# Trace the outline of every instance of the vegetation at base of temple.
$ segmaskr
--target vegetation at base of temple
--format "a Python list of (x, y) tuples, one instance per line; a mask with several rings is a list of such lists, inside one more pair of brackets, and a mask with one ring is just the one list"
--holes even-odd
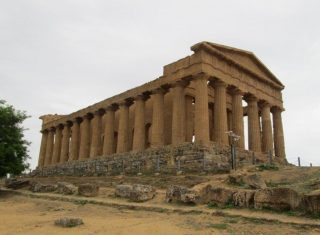
[(0, 100), (0, 176), (4, 176), (8, 173), (17, 175), (29, 168), (29, 164), (26, 162), (29, 157), (28, 152), (28, 147), (30, 143), (24, 139), (24, 129), (22, 125), (23, 121), (29, 117), (25, 111), (16, 110), (14, 107), (8, 104), (4, 100)]

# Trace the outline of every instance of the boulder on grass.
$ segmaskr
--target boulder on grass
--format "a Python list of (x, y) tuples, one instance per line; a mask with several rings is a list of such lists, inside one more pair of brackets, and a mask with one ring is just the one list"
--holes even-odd
[(32, 182), (29, 189), (31, 190), (29, 191), (36, 192), (44, 193), (47, 192), (53, 192), (57, 190), (57, 186), (53, 184), (45, 184), (37, 182)]
[(132, 201), (139, 202), (143, 202), (149, 200), (150, 200), (155, 197), (156, 192), (155, 188), (149, 185), (135, 184), (134, 183), (133, 188), (130, 194), (130, 200)]
[(77, 191), (77, 187), (74, 185), (70, 183), (64, 182), (58, 182), (57, 185), (57, 193), (63, 194), (66, 195), (71, 195), (76, 193)]
[(95, 184), (85, 183), (87, 184), (82, 184), (78, 186), (78, 194), (82, 196), (89, 197), (93, 197), (98, 195), (99, 191), (99, 186)]
[(30, 181), (28, 180), (18, 179), (14, 178), (10, 178), (5, 180), (5, 187), (16, 190), (17, 189), (19, 189), (29, 186)]
[(166, 195), (166, 202), (176, 202), (191, 203), (195, 203), (197, 202), (199, 197), (198, 196), (196, 192), (186, 187), (182, 186), (175, 185), (171, 185), (167, 188)]
[(265, 189), (257, 190), (254, 196), (254, 208), (259, 209), (267, 208), (277, 210), (293, 210), (298, 208), (301, 202), (301, 197), (297, 192), (292, 189), (288, 188), (269, 188)]
[(302, 201), (300, 207), (303, 211), (305, 211), (309, 213), (317, 214), (320, 213), (320, 190), (315, 190), (310, 193), (303, 196)]
[(115, 195), (119, 197), (126, 198), (132, 201), (137, 202), (143, 202), (149, 200), (150, 200), (155, 197), (156, 192), (155, 188), (149, 185), (135, 184), (133, 185), (118, 185), (116, 186)]
[(116, 186), (115, 195), (122, 198), (130, 198), (130, 194), (133, 188), (133, 187), (134, 186), (130, 185), (121, 184)]
[(78, 226), (84, 224), (82, 220), (83, 219), (77, 218), (61, 218), (56, 220), (55, 219), (55, 224), (56, 226), (65, 227), (65, 228)]

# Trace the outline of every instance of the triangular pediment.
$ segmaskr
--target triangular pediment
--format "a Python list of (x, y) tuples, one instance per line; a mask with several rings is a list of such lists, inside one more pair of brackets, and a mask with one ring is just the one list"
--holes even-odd
[(203, 44), (204, 44), (213, 48), (221, 53), (226, 57), (231, 60), (253, 72), (263, 78), (284, 87), (284, 86), (280, 81), (252, 52), (236, 48), (218, 44), (209, 42), (203, 42), (197, 44), (193, 47), (191, 48), (198, 48)]

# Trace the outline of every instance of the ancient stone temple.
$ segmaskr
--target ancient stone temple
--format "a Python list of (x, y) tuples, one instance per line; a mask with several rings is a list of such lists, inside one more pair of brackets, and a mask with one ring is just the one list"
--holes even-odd
[[(229, 164), (229, 141), (227, 132), (232, 131), (240, 137), (237, 146), (239, 161), (249, 161), (254, 154), (261, 161), (267, 161), (267, 153), (272, 153), (274, 161), (285, 162), (285, 147), (281, 114), (283, 110), (282, 91), (285, 87), (253, 53), (235, 48), (208, 42), (201, 42), (191, 47), (193, 54), (165, 66), (161, 77), (142, 85), (67, 115), (45, 115), (40, 117), (43, 121), (41, 132), (42, 136), (38, 165), (38, 169), (56, 169), (61, 169), (60, 174), (70, 174), (79, 168), (89, 169), (92, 165), (101, 171), (106, 172), (115, 170), (132, 172), (145, 169), (174, 169), (183, 167), (184, 170), (202, 168), (213, 169)], [(246, 119), (248, 124), (246, 131), (243, 124)], [(246, 145), (245, 131), (249, 137)]]

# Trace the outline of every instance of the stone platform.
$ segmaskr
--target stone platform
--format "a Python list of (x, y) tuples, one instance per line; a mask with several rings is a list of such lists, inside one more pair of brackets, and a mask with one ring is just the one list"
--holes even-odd
[[(117, 175), (121, 174), (134, 175), (139, 173), (148, 174), (160, 173), (163, 174), (177, 174), (177, 172), (194, 173), (224, 173), (229, 172), (231, 168), (230, 159), (230, 147), (218, 147), (212, 142), (208, 148), (194, 143), (185, 143), (175, 147), (169, 145), (157, 148), (153, 148), (138, 152), (129, 152), (120, 154), (116, 154), (78, 161), (71, 161), (41, 168), (38, 168), (32, 172), (32, 176), (58, 176), (62, 175), (69, 176), (94, 176)], [(237, 165), (249, 164), (253, 164), (253, 160), (257, 163), (269, 162), (267, 155), (261, 153), (257, 154), (250, 151), (237, 149)]]

